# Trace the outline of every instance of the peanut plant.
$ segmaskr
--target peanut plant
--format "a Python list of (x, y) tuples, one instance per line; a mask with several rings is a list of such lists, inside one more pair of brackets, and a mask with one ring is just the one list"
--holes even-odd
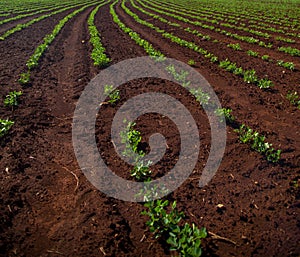
[(22, 91), (11, 91), (13, 92), (9, 92), (9, 93), (4, 100), (4, 105), (7, 106), (11, 106), (13, 107), (18, 105), (18, 98), (22, 95)]
[(283, 67), (292, 71), (295, 69), (295, 66), (293, 62), (285, 62), (282, 60), (278, 60), (277, 63), (277, 65)]
[(113, 85), (105, 85), (104, 88), (104, 95), (109, 98), (108, 102), (112, 104), (115, 104), (119, 99), (120, 101), (120, 91), (118, 89), (114, 89)]
[(14, 122), (7, 119), (6, 120), (0, 119), (0, 137), (2, 137), (9, 131), (12, 126), (13, 126)]
[(235, 117), (231, 114), (232, 110), (231, 109), (223, 108), (221, 109), (217, 109), (215, 112), (215, 114), (221, 118), (221, 122), (225, 122), (225, 120), (229, 123), (233, 123), (235, 121)]
[(254, 57), (258, 57), (259, 56), (258, 52), (252, 51), (253, 50), (248, 50), (247, 53), (248, 55)]
[(300, 50), (296, 48), (288, 47), (279, 47), (278, 50), (285, 53), (290, 54), (292, 56), (300, 56)]
[(28, 72), (22, 73), (21, 72), (20, 77), (18, 81), (21, 85), (28, 85), (30, 82), (30, 75), (31, 77), (30, 71), (26, 71)]
[(128, 122), (124, 119), (124, 123), (127, 123), (125, 130), (120, 132), (121, 142), (125, 144), (125, 150), (121, 153), (125, 156), (129, 157), (133, 157), (135, 163), (133, 168), (130, 172), (132, 177), (133, 177), (138, 181), (144, 181), (151, 175), (151, 171), (149, 167), (151, 164), (150, 160), (146, 163), (141, 159), (145, 154), (143, 151), (138, 149), (140, 143), (142, 138), (140, 132), (134, 129), (134, 126), (137, 124), (133, 122)]
[[(189, 257), (198, 257), (202, 255), (201, 243), (201, 239), (206, 238), (207, 233), (205, 228), (199, 228), (193, 223), (191, 227), (188, 223), (180, 226), (180, 222), (184, 217), (184, 212), (178, 212), (176, 208), (176, 200), (172, 204), (167, 200), (157, 200), (143, 204), (149, 209), (141, 214), (150, 217), (146, 224), (149, 228), (150, 232), (154, 234), (156, 238), (160, 237), (165, 240), (170, 246), (170, 251), (176, 251), (180, 256)], [(167, 208), (172, 209), (168, 212)]]
[(188, 65), (193, 66), (197, 65), (196, 64), (196, 62), (192, 59), (191, 58), (188, 62)]
[(288, 92), (287, 97), (286, 95), (287, 100), (289, 100), (291, 104), (295, 106), (299, 109), (300, 109), (300, 98), (297, 92), (296, 91), (294, 92)]
[(239, 51), (243, 49), (241, 48), (239, 43), (235, 43), (237, 44), (228, 44), (227, 47), (232, 48), (234, 50)]
[(239, 134), (239, 137), (240, 141), (246, 144), (250, 144), (251, 148), (260, 153), (266, 156), (267, 160), (271, 162), (277, 162), (280, 160), (281, 150), (275, 150), (270, 143), (266, 142), (265, 141), (265, 137), (261, 135), (256, 131), (253, 130), (247, 126), (243, 124), (242, 124), (239, 129), (234, 130)]

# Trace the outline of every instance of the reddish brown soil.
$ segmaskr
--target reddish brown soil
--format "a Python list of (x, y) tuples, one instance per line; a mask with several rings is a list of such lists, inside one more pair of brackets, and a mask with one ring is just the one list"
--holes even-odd
[[(13, 119), (16, 123), (11, 130), (0, 142), (0, 167), (1, 171), (0, 212), (1, 216), (0, 231), (0, 256), (170, 256), (165, 244), (152, 238), (145, 224), (146, 218), (139, 213), (144, 209), (142, 204), (124, 202), (107, 197), (91, 185), (79, 168), (72, 147), (71, 129), (73, 114), (77, 100), (85, 86), (101, 70), (94, 67), (89, 56), (91, 50), (86, 22), (91, 8), (77, 16), (68, 23), (49, 48), (40, 65), (33, 73), (33, 81), (31, 87), (23, 87), (23, 95), (19, 106), (13, 110), (0, 105), (0, 117)], [(127, 165), (117, 158), (110, 140), (110, 127), (113, 116), (119, 106), (134, 95), (144, 92), (155, 90), (169, 94), (177, 98), (190, 110), (198, 125), (201, 139), (201, 149), (197, 165), (191, 177), (166, 199), (177, 200), (178, 208), (186, 213), (185, 221), (206, 227), (209, 231), (232, 240), (237, 244), (209, 237), (204, 240), (204, 256), (300, 256), (300, 222), (300, 190), (294, 186), (293, 181), (300, 183), (300, 145), (299, 128), (300, 112), (284, 98), (288, 90), (299, 88), (300, 71), (282, 73), (282, 69), (274, 65), (269, 66), (242, 53), (233, 51), (224, 46), (217, 49), (214, 44), (201, 41), (181, 31), (173, 31), (179, 36), (194, 41), (221, 57), (228, 57), (244, 66), (254, 68), (261, 75), (268, 74), (277, 86), (271, 91), (263, 91), (220, 69), (191, 51), (177, 46), (149, 29), (138, 24), (117, 6), (117, 11), (122, 21), (139, 33), (167, 56), (186, 62), (191, 58), (197, 61), (196, 69), (209, 81), (218, 95), (223, 106), (232, 109), (239, 122), (243, 122), (265, 134), (269, 142), (283, 150), (281, 163), (273, 164), (247, 146), (239, 143), (238, 138), (232, 127), (228, 127), (226, 152), (219, 170), (210, 183), (203, 188), (198, 188), (198, 180), (208, 155), (210, 140), (206, 117), (193, 98), (178, 86), (161, 80), (143, 79), (127, 83), (121, 87), (121, 101), (115, 106), (102, 106), (97, 125), (97, 138), (101, 154), (109, 165), (121, 176), (130, 180)], [(25, 68), (25, 62), (46, 33), (50, 32), (63, 13), (13, 35), (0, 44), (0, 68), (1, 100), (11, 89), (22, 89), (17, 83), (18, 76)], [(102, 41), (113, 64), (129, 58), (146, 55), (144, 50), (138, 46), (114, 24), (109, 13), (109, 6), (104, 6), (96, 18), (96, 24), (102, 36)], [(163, 158), (153, 169), (155, 175), (161, 175), (174, 166), (174, 158), (178, 153), (178, 131), (172, 122), (158, 115), (147, 115), (138, 119), (137, 129), (142, 132), (144, 143), (154, 131), (164, 134), (170, 147)], [(153, 20), (152, 22), (167, 30), (171, 28)], [(226, 207), (221, 211), (216, 208), (219, 203)], [(147, 17), (137, 12), (143, 19)]]

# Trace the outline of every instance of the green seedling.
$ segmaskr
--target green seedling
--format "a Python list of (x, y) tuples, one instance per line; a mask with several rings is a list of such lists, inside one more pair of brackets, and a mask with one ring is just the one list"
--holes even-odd
[(186, 222), (184, 226), (169, 232), (169, 237), (167, 241), (167, 243), (171, 246), (170, 250), (172, 251), (176, 251), (182, 256), (197, 257), (201, 256), (202, 252), (201, 245), (201, 239), (206, 238), (207, 234), (206, 229), (204, 228), (199, 229), (198, 226), (197, 228), (193, 222), (192, 226), (191, 226), (187, 223)]
[(261, 58), (262, 60), (267, 61), (269, 60), (270, 56), (266, 55), (263, 55)]
[(247, 83), (256, 83), (258, 79), (256, 75), (256, 71), (252, 69), (253, 70), (246, 70), (243, 75), (244, 81)]
[(266, 142), (265, 141), (265, 137), (259, 134), (258, 132), (254, 131), (250, 128), (243, 124), (242, 124), (239, 129), (234, 130), (239, 134), (239, 137), (240, 141), (246, 144), (250, 144), (252, 149), (266, 156), (267, 160), (271, 162), (277, 162), (280, 160), (281, 150), (275, 150), (270, 143)]
[(203, 92), (203, 91), (200, 87), (196, 89), (192, 88), (190, 91), (190, 93), (194, 95), (197, 101), (202, 105), (208, 105), (210, 101), (210, 95), (207, 93)]
[(21, 85), (25, 85), (29, 84), (30, 80), (30, 75), (31, 77), (30, 71), (29, 71), (25, 73), (21, 73), (20, 76), (19, 80), (18, 81)]
[(228, 59), (224, 59), (226, 60), (220, 61), (219, 66), (221, 68), (226, 69), (231, 63)]
[(9, 93), (4, 100), (4, 105), (7, 106), (17, 106), (18, 104), (18, 98), (22, 95), (22, 91), (11, 91), (13, 92), (9, 92)]
[(240, 43), (235, 43), (237, 44), (228, 44), (227, 47), (231, 48), (237, 51), (242, 50), (242, 49), (239, 44)]
[(288, 47), (279, 47), (278, 50), (285, 53), (290, 54), (292, 56), (300, 56), (300, 50), (296, 48)]
[(174, 65), (170, 65), (166, 67), (166, 71), (171, 75), (172, 75), (174, 79), (180, 83), (181, 83), (182, 86), (186, 88), (189, 87), (190, 83), (191, 82), (187, 80), (187, 75), (188, 77), (189, 73), (188, 71), (181, 70), (180, 73), (177, 72)]
[(214, 56), (213, 55), (210, 59), (210, 60), (212, 63), (216, 63), (218, 61), (218, 57)]
[(125, 156), (129, 157), (133, 157), (135, 162), (134, 167), (130, 172), (132, 177), (133, 177), (138, 181), (147, 181), (147, 180), (151, 174), (151, 171), (149, 167), (151, 165), (151, 161), (146, 162), (146, 163), (142, 160), (141, 159), (145, 154), (143, 151), (138, 149), (138, 147), (141, 141), (142, 137), (140, 132), (134, 129), (135, 123), (133, 122), (128, 122), (124, 119), (124, 123), (128, 123), (125, 130), (120, 132), (121, 140), (121, 142), (125, 144), (125, 150), (121, 153)]
[(223, 108), (221, 109), (217, 109), (215, 112), (215, 114), (221, 118), (221, 122), (225, 122), (225, 120), (229, 123), (233, 123), (235, 119), (235, 117), (231, 114), (232, 110), (230, 109)]
[(151, 175), (151, 171), (149, 167), (150, 166), (152, 162), (150, 161), (149, 161), (146, 163), (145, 164), (143, 160), (138, 160), (134, 167), (130, 172), (132, 177), (133, 177), (138, 181), (146, 181), (149, 176)]
[(299, 188), (299, 182), (297, 180), (293, 180), (292, 183), (293, 187), (297, 189)]
[(300, 98), (297, 92), (296, 91), (294, 92), (288, 92), (287, 97), (286, 95), (287, 100), (289, 100), (292, 105), (297, 106), (298, 109), (300, 109)]
[(185, 256), (196, 257), (201, 256), (202, 252), (201, 245), (201, 239), (205, 238), (208, 235), (205, 228), (198, 229), (194, 224), (190, 225), (186, 223), (182, 226), (179, 225), (180, 221), (184, 218), (184, 213), (176, 211), (176, 200), (172, 204), (167, 200), (157, 200), (150, 202), (146, 203), (144, 206), (148, 208), (148, 211), (143, 211), (142, 214), (150, 217), (146, 224), (149, 228), (150, 232), (154, 234), (156, 238), (161, 237), (165, 239), (170, 246), (170, 251), (175, 251), (181, 256)]
[(290, 43), (295, 43), (295, 40), (288, 38), (284, 38), (280, 36), (279, 36), (275, 38), (276, 40), (285, 42)]
[(281, 60), (278, 60), (277, 63), (277, 65), (293, 71), (295, 68), (295, 66), (293, 62), (285, 62)]
[(233, 72), (233, 74), (240, 76), (242, 76), (244, 71), (243, 71), (242, 67), (237, 67)]
[(105, 85), (104, 88), (104, 95), (109, 98), (108, 102), (112, 104), (115, 104), (119, 99), (120, 101), (120, 91), (116, 89), (116, 91), (112, 85)]
[(257, 52), (250, 50), (248, 50), (247, 53), (249, 56), (258, 57), (259, 54)]
[(149, 228), (150, 232), (152, 232), (155, 236), (157, 238), (161, 236), (168, 237), (169, 232), (179, 228), (178, 222), (184, 217), (184, 213), (182, 212), (179, 213), (176, 209), (176, 200), (172, 204), (171, 209), (168, 213), (166, 209), (171, 203), (167, 200), (157, 200), (151, 202), (145, 203), (144, 206), (148, 208), (148, 211), (143, 211), (141, 215), (145, 215), (149, 217), (149, 220), (145, 223)]
[(3, 137), (10, 129), (14, 123), (14, 122), (7, 119), (5, 120), (0, 119), (0, 137)]
[(193, 66), (197, 65), (196, 64), (196, 62), (192, 59), (191, 58), (188, 62), (188, 65)]
[(274, 85), (272, 81), (265, 78), (264, 79), (260, 79), (258, 82), (258, 84), (257, 84), (259, 88), (263, 89), (267, 89), (273, 87)]
[(143, 157), (145, 154), (144, 152), (138, 149), (138, 145), (140, 144), (142, 138), (140, 132), (134, 129), (134, 126), (137, 124), (133, 122), (127, 122), (127, 120), (124, 120), (124, 124), (125, 123), (127, 123), (127, 125), (125, 129), (125, 130), (120, 132), (121, 142), (125, 144), (125, 149), (122, 154), (129, 157), (132, 156), (132, 152), (139, 155), (139, 156)]

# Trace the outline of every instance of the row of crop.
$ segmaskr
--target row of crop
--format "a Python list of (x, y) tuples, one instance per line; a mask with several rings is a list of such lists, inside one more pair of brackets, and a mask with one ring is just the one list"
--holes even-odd
[[(222, 10), (222, 14), (224, 20), (226, 20), (226, 17), (231, 17), (231, 19), (235, 20), (239, 20), (242, 18), (244, 19), (245, 23), (258, 24), (265, 24), (269, 28), (273, 28), (274, 25), (278, 28), (288, 31), (293, 30), (293, 31), (297, 31), (298, 30), (294, 27), (299, 24), (298, 19), (297, 19), (292, 22), (291, 22), (288, 17), (285, 21), (285, 17), (282, 17), (276, 21), (276, 17), (272, 16), (272, 17), (273, 18), (269, 19), (268, 18), (265, 12), (264, 11), (264, 16), (258, 15), (253, 14), (253, 7), (248, 10), (247, 9), (243, 15), (243, 11), (241, 12), (224, 11), (224, 7)], [(200, 9), (198, 5), (193, 8), (192, 9), (190, 5), (188, 6), (184, 5), (184, 3), (180, 3), (180, 1), (176, 1), (175, 5), (185, 8), (190, 8), (186, 10), (188, 10), (193, 9), (191, 10), (202, 11), (202, 10), (203, 5)], [(210, 13), (213, 14), (218, 12), (215, 8), (214, 11)], [(291, 35), (294, 36), (300, 36), (299, 34), (294, 34), (296, 35)], [(208, 7), (211, 8), (211, 6)]]
[(31, 71), (38, 66), (39, 62), (40, 59), (49, 46), (54, 40), (55, 38), (67, 22), (72, 18), (87, 8), (96, 4), (92, 3), (94, 4), (89, 4), (77, 9), (60, 20), (51, 33), (45, 36), (43, 40), (43, 43), (38, 46), (35, 50), (35, 51), (26, 62), (26, 65), (28, 69), (27, 72), (21, 74), (20, 77), (19, 82), (22, 84), (28, 84), (30, 81)]
[[(195, 11), (195, 9), (191, 10), (187, 5), (181, 5), (177, 3), (172, 5), (169, 2), (168, 4), (164, 2), (158, 2), (156, 1), (155, 3), (160, 6), (166, 8), (170, 10), (180, 10), (186, 14), (186, 15), (190, 14), (191, 16), (196, 15), (198, 20), (206, 21), (206, 22), (219, 25), (228, 27), (239, 30), (245, 31), (261, 37), (269, 38), (272, 36), (267, 33), (251, 29), (247, 24), (246, 22), (241, 24), (240, 19), (240, 15), (235, 18), (228, 14), (223, 14), (217, 15), (219, 14), (213, 13), (205, 14), (202, 9)], [(286, 35), (286, 31), (277, 31), (275, 28), (271, 27), (276, 30), (276, 33), (282, 33)], [(261, 27), (257, 25), (252, 25), (252, 27), (259, 29), (261, 29)], [(298, 35), (295, 33), (293, 36), (297, 37)], [(146, 1), (150, 4), (152, 2)]]
[[(250, 44), (258, 44), (258, 45), (263, 47), (270, 48), (274, 45), (270, 44), (267, 44), (263, 41), (261, 41), (258, 39), (252, 37), (239, 35), (235, 33), (232, 33), (228, 31), (224, 30), (222, 30), (213, 26), (202, 23), (201, 22), (188, 19), (181, 16), (179, 15), (185, 15), (185, 13), (180, 11), (175, 11), (173, 10), (171, 11), (175, 13), (167, 12), (171, 10), (170, 9), (160, 10), (161, 9), (158, 5), (151, 3), (152, 7), (139, 0), (138, 2), (142, 4), (146, 8), (152, 10), (157, 13), (171, 17), (175, 19), (183, 22), (187, 24), (190, 24), (195, 26), (222, 34), (228, 37), (231, 37), (238, 40), (246, 42)], [(150, 5), (150, 2), (146, 2), (149, 3)]]
[(119, 2), (117, 0), (110, 5), (110, 13), (112, 16), (113, 20), (119, 27), (122, 31), (129, 35), (132, 40), (135, 41), (136, 44), (144, 48), (144, 49), (148, 55), (152, 57), (156, 57), (161, 58), (165, 56), (159, 51), (154, 48), (151, 43), (150, 43), (146, 40), (140, 37), (140, 35), (130, 28), (125, 25), (119, 18), (114, 9), (115, 5)]
[(166, 71), (173, 76), (173, 78), (179, 82), (185, 88), (190, 92), (201, 105), (210, 105), (211, 109), (215, 109), (214, 114), (215, 115), (220, 117), (220, 122), (227, 122), (227, 124), (235, 128), (234, 132), (238, 133), (240, 141), (245, 144), (249, 144), (251, 148), (266, 157), (266, 159), (270, 162), (276, 163), (280, 160), (281, 150), (277, 150), (273, 148), (271, 144), (265, 141), (265, 137), (252, 129), (248, 126), (243, 123), (238, 123), (236, 118), (231, 114), (233, 110), (224, 108), (220, 109), (216, 108), (216, 104), (212, 102), (209, 94), (204, 92), (200, 86), (198, 89), (190, 88), (190, 83), (187, 78), (189, 72), (183, 71), (177, 71), (173, 65), (166, 66)]
[[(249, 21), (248, 27), (258, 27), (263, 30), (271, 31), (275, 33), (281, 33), (286, 35), (287, 36), (295, 37), (299, 38), (300, 37), (300, 33), (297, 33), (298, 29), (288, 27), (280, 26), (277, 28), (272, 27), (268, 24), (264, 22), (256, 21)], [(280, 41), (292, 43), (292, 42), (287, 41), (278, 39), (276, 39)], [(291, 30), (296, 32), (290, 32)], [(254, 25), (251, 25), (252, 24)]]
[[(20, 31), (40, 21), (50, 17), (57, 14), (61, 13), (68, 10), (82, 6), (82, 4), (76, 5), (74, 5), (63, 8), (50, 13), (48, 13), (39, 17), (33, 19), (25, 23), (23, 23), (19, 24), (3, 33), (0, 37), (0, 40), (4, 40), (8, 37), (15, 33)], [(94, 0), (87, 4), (95, 4), (99, 1)]]
[(250, 28), (254, 28), (262, 30), (268, 31), (279, 34), (284, 34), (285, 36), (285, 37), (280, 36), (276, 36), (275, 39), (275, 40), (284, 42), (289, 43), (293, 43), (297, 42), (293, 39), (287, 38), (286, 36), (290, 36), (292, 37), (299, 38), (300, 36), (300, 34), (289, 32), (291, 30), (287, 28), (277, 28), (271, 27), (266, 24), (259, 22), (261, 23), (248, 24), (247, 26)]
[(16, 15), (24, 13), (39, 11), (40, 10), (50, 8), (56, 5), (60, 5), (60, 3), (51, 2), (45, 3), (40, 3), (40, 5), (37, 5), (33, 3), (32, 4), (23, 2), (22, 5), (12, 5), (14, 1), (10, 1), (10, 3), (8, 4), (6, 3), (5, 7), (1, 6), (0, 5), (1, 11), (1, 15), (5, 16)]
[(56, 6), (55, 8), (47, 9), (45, 9), (37, 11), (30, 13), (22, 14), (8, 18), (9, 19), (5, 19), (0, 21), (0, 25), (13, 21), (19, 20), (20, 19), (32, 16), (45, 12), (55, 9), (57, 9)]
[[(239, 21), (243, 19), (247, 22), (253, 22), (251, 23), (260, 22), (269, 23), (268, 26), (271, 27), (271, 25), (277, 25), (286, 26), (285, 29), (289, 29), (294, 27), (294, 24), (299, 24), (298, 19), (294, 19), (292, 23), (289, 18), (283, 16), (279, 18), (272, 15), (268, 16), (264, 9), (264, 16), (255, 13), (254, 7), (252, 4), (250, 8), (240, 9), (237, 11), (236, 5), (233, 9), (229, 8), (224, 8), (224, 1), (222, 4), (221, 2), (214, 7), (212, 3), (209, 5), (202, 4), (201, 2), (189, 1), (189, 5), (182, 1), (177, 0), (172, 2), (173, 1), (155, 2), (166, 5), (172, 9), (172, 7), (179, 7), (187, 12), (193, 13), (194, 11), (204, 13), (202, 12), (206, 12), (211, 17), (218, 17), (221, 21), (229, 18), (234, 21)], [(242, 5), (246, 3), (243, 1)]]
[(0, 8), (1, 9), (3, 14), (6, 14), (6, 16), (12, 15), (16, 15), (30, 13), (40, 11), (42, 10), (62, 8), (66, 6), (67, 5), (82, 4), (82, 5), (86, 3), (87, 2), (86, 0), (82, 0), (74, 2), (75, 1), (69, 0), (58, 1), (50, 0), (38, 1), (26, 2), (22, 1), (18, 3), (17, 4), (15, 0), (13, 1), (9, 1), (9, 2), (5, 4), (6, 8)]
[(276, 163), (280, 161), (281, 155), (282, 150), (278, 149), (274, 149), (270, 143), (266, 142), (266, 138), (258, 132), (254, 130), (248, 126), (244, 124), (240, 124), (236, 122), (236, 118), (231, 114), (232, 110), (224, 108), (222, 109), (217, 110), (216, 114), (218, 115), (223, 114), (227, 122), (230, 126), (235, 127), (239, 127), (233, 130), (239, 135), (239, 139), (242, 143), (250, 145), (251, 149), (252, 149), (266, 157), (266, 159), (270, 162)]
[(88, 19), (88, 26), (90, 34), (90, 44), (91, 42), (93, 48), (92, 50), (91, 57), (94, 63), (94, 65), (98, 66), (103, 67), (107, 66), (110, 62), (111, 60), (106, 56), (105, 51), (105, 46), (104, 48), (101, 42), (100, 34), (94, 22), (95, 18), (95, 16), (99, 10), (103, 5), (107, 4), (107, 1), (103, 3), (99, 4), (91, 13)]
[[(201, 54), (204, 57), (210, 60), (212, 63), (219, 64), (219, 67), (225, 70), (243, 78), (246, 83), (252, 83), (256, 85), (262, 89), (266, 89), (274, 86), (273, 82), (265, 78), (259, 79), (256, 74), (256, 71), (252, 69), (250, 70), (246, 70), (234, 63), (228, 60), (229, 59), (223, 60), (219, 60), (219, 57), (211, 53), (192, 42), (187, 41), (167, 32), (147, 21), (140, 19), (138, 15), (134, 13), (129, 9), (125, 5), (125, 0), (123, 0), (121, 5), (125, 12), (130, 16), (137, 22), (154, 30), (165, 38), (166, 38), (179, 45), (190, 49), (197, 53)], [(137, 6), (131, 1), (132, 6), (138, 8), (141, 12), (145, 11)]]
[[(277, 65), (289, 70), (293, 71), (295, 70), (295, 66), (293, 62), (286, 62), (282, 60), (275, 60), (271, 59), (269, 55), (264, 55), (260, 56), (258, 52), (257, 51), (253, 51), (249, 49), (249, 50), (246, 51), (247, 55), (255, 58), (259, 58), (261, 57), (261, 60), (272, 63), (275, 62)], [(240, 51), (242, 50), (241, 46), (237, 43), (235, 44), (232, 43), (227, 45), (227, 47), (234, 49), (232, 50)]]
[(169, 246), (169, 250), (175, 252), (180, 256), (198, 257), (202, 255), (201, 240), (207, 236), (206, 228), (198, 228), (193, 222), (192, 226), (188, 223), (180, 224), (182, 219), (185, 217), (184, 212), (179, 212), (176, 207), (176, 201), (171, 202), (167, 200), (151, 200), (157, 193), (157, 189), (150, 188), (151, 176), (151, 172), (150, 168), (151, 162), (144, 163), (141, 159), (145, 156), (145, 152), (138, 150), (138, 147), (141, 142), (141, 133), (133, 127), (137, 124), (125, 121), (127, 124), (125, 130), (120, 132), (121, 140), (125, 145), (125, 149), (122, 154), (126, 157), (134, 157), (135, 162), (132, 170), (130, 170), (131, 175), (137, 182), (145, 182), (144, 187), (138, 196), (142, 196), (145, 202), (144, 206), (146, 209), (141, 212), (142, 215), (146, 215), (149, 219), (146, 223), (151, 233)]
[[(176, 23), (168, 21), (160, 16), (147, 11), (145, 9), (141, 8), (138, 6), (131, 0), (131, 5), (135, 8), (147, 15), (164, 23), (166, 23), (171, 26), (180, 27), (182, 27), (177, 23)], [(211, 40), (211, 42), (216, 43), (221, 42), (217, 40), (212, 37), (212, 36), (201, 33), (197, 30), (193, 30), (188, 27), (183, 30), (186, 32), (195, 35), (203, 40)], [(290, 70), (294, 70), (295, 66), (293, 62), (286, 62), (282, 60), (275, 60), (277, 64), (278, 65)], [(227, 46), (235, 50), (242, 50), (239, 44), (237, 43), (235, 44), (228, 44)], [(268, 62), (273, 62), (273, 60), (266, 55), (263, 55), (261, 59)], [(258, 53), (248, 50), (247, 53), (249, 56), (258, 57)], [(139, 2), (141, 6), (145, 7), (144, 3), (137, 1)], [(253, 53), (253, 55), (250, 54)]]
[[(136, 124), (130, 121), (124, 120), (125, 125), (126, 125), (124, 130), (120, 132), (121, 141), (125, 146), (122, 155), (133, 160), (133, 167), (130, 171), (130, 175), (138, 182), (145, 182), (144, 187), (136, 196), (146, 202), (143, 207), (148, 208), (140, 213), (149, 217), (149, 219), (146, 223), (150, 231), (154, 234), (155, 238), (159, 238), (169, 246), (170, 251), (176, 251), (181, 256), (199, 257), (202, 253), (201, 244), (201, 240), (207, 236), (206, 228), (199, 228), (193, 223), (191, 227), (188, 223), (180, 226), (180, 222), (185, 216), (183, 212), (178, 212), (176, 208), (176, 201), (172, 202), (172, 203), (167, 200), (152, 200), (157, 194), (157, 189), (150, 188), (147, 183), (151, 182), (152, 171), (150, 169), (151, 161), (146, 162), (142, 160), (146, 153), (139, 149), (142, 137), (141, 138), (141, 133), (134, 128)], [(106, 103), (115, 104), (120, 98), (120, 91), (111, 85), (105, 85), (104, 92), (108, 99)]]
[(59, 4), (54, 5), (46, 7), (45, 9), (40, 9), (36, 11), (32, 12), (28, 12), (24, 14), (17, 15), (0, 21), (0, 25), (2, 25), (9, 22), (18, 20), (39, 14), (47, 12), (47, 13), (51, 11), (59, 9), (66, 8), (71, 7), (69, 8), (77, 7), (88, 3), (80, 3), (74, 4), (74, 2), (71, 2), (70, 4), (69, 0), (64, 2), (59, 2)]
[[(194, 224), (190, 225), (186, 222), (182, 227), (179, 223), (185, 215), (183, 213), (176, 210), (176, 200), (172, 204), (167, 200), (162, 200), (149, 201), (154, 196), (157, 192), (149, 190), (148, 191), (147, 184), (141, 193), (145, 201), (149, 202), (143, 205), (148, 209), (142, 212), (143, 215), (147, 215), (149, 219), (146, 223), (150, 231), (154, 234), (156, 238), (160, 238), (169, 245), (171, 251), (176, 251), (181, 256), (187, 256), (196, 257), (201, 256), (202, 252), (201, 245), (201, 239), (206, 237), (207, 233), (205, 228), (199, 228)], [(143, 156), (143, 152), (138, 150), (138, 145), (141, 140), (140, 132), (134, 129), (133, 130), (134, 123), (129, 122), (125, 131), (120, 133), (121, 139), (126, 146), (122, 155), (129, 156), (132, 151), (136, 154)], [(146, 181), (150, 182), (149, 176), (151, 175), (151, 171), (149, 167), (152, 163), (144, 163), (140, 158), (136, 158), (134, 167), (130, 172), (132, 177), (133, 177), (138, 181)], [(121, 27), (123, 31), (130, 35), (131, 29), (126, 27), (119, 19), (113, 7), (118, 2), (114, 2), (111, 6), (111, 14), (115, 22)], [(113, 91), (111, 87), (107, 87), (106, 91), (109, 98), (108, 102), (115, 103), (117, 98), (119, 100), (119, 91)], [(147, 51), (148, 47), (144, 47), (149, 56), (153, 56), (153, 51), (161, 54), (157, 55), (161, 58), (155, 60), (162, 60), (162, 54), (154, 49), (151, 51)], [(141, 44), (141, 42), (135, 40), (138, 45), (143, 46), (147, 46), (151, 44), (143, 39), (146, 44)]]
[[(238, 40), (246, 42), (250, 44), (257, 44), (262, 47), (268, 48), (272, 48), (273, 44), (269, 42), (270, 43), (267, 43), (251, 36), (243, 36), (236, 33), (233, 33), (228, 31), (212, 25), (208, 25), (201, 22), (199, 20), (203, 19), (201, 16), (197, 15), (189, 15), (184, 12), (180, 9), (181, 10), (175, 9), (171, 9), (158, 4), (150, 1), (147, 1), (148, 5), (147, 5), (143, 2), (143, 6), (148, 9), (150, 9), (156, 12), (176, 19), (183, 22), (194, 25), (195, 26), (210, 30)], [(198, 19), (195, 21), (184, 17), (182, 16), (187, 16), (194, 19)], [(291, 55), (292, 55), (290, 51), (285, 52)], [(138, 0), (139, 4), (143, 1)], [(292, 48), (296, 51), (299, 49)], [(279, 47), (277, 50), (280, 51)], [(246, 28), (246, 30), (250, 30), (248, 29)], [(149, 6), (150, 3), (151, 6)]]
[[(18, 104), (19, 97), (22, 95), (22, 91), (11, 91), (6, 97), (4, 100), (4, 105), (10, 107), (14, 109)], [(2, 137), (6, 134), (8, 133), (8, 132), (14, 124), (14, 121), (7, 119), (0, 119), (0, 137)], [(21, 84), (25, 84), (29, 82), (30, 76), (30, 71), (29, 71), (26, 73), (21, 74), (21, 77), (19, 81)], [(39, 54), (37, 50), (36, 49), (35, 54), (37, 54), (37, 56), (35, 56), (36, 58)], [(48, 41), (47, 41), (49, 44), (50, 38), (47, 38)], [(36, 48), (40, 50), (43, 48), (41, 47), (40, 48)], [(46, 41), (46, 36), (45, 38), (45, 43)]]

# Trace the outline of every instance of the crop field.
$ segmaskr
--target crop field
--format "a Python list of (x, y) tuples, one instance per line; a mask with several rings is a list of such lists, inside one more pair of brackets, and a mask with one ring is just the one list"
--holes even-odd
[[(300, 256), (300, 4), (299, 0), (248, 1), (240, 0), (49, 0), (0, 0), (0, 256), (200, 256)], [(163, 114), (154, 112), (144, 113), (135, 120), (124, 120), (125, 129), (118, 134), (126, 149), (121, 154), (117, 151), (112, 132), (114, 118), (125, 103), (131, 99), (145, 93), (161, 93), (179, 101), (189, 112), (198, 130), (200, 145), (194, 166), (186, 160), (186, 169), (192, 166), (191, 174), (175, 190), (169, 191), (160, 199), (152, 199), (159, 191), (149, 190), (141, 191), (142, 201), (124, 201), (102, 192), (89, 178), (78, 159), (78, 154), (74, 148), (74, 129), (76, 125), (76, 107), (89, 83), (98, 74), (126, 60), (145, 56), (159, 64), (170, 58), (182, 62), (185, 67), (200, 74), (206, 79), (222, 105), (213, 110), (214, 116), (225, 130), (226, 147), (219, 168), (208, 182), (199, 187), (199, 181), (212, 151), (222, 152), (221, 142), (213, 147), (212, 120), (206, 109), (215, 105), (206, 90), (191, 88), (191, 73), (170, 64), (164, 70), (172, 80), (147, 76), (130, 80), (120, 85), (109, 83), (104, 86), (105, 101), (99, 101), (94, 126), (97, 153), (117, 176), (132, 182), (143, 182), (147, 185), (169, 173), (179, 161), (184, 147), (181, 138), (181, 131), (174, 120)], [(153, 135), (158, 133), (164, 136), (164, 153), (157, 163), (145, 162), (142, 158), (153, 150), (150, 142)], [(124, 80), (134, 67), (128, 66), (108, 79), (115, 81), (118, 76)], [(193, 126), (178, 114), (177, 120), (187, 128)], [(161, 100), (161, 110), (171, 108), (169, 102)], [(134, 155), (134, 163), (130, 164), (124, 160)], [(144, 105), (135, 101), (135, 108), (142, 109)], [(196, 149), (197, 142), (191, 142), (188, 148)], [(93, 156), (88, 154), (87, 159), (92, 162)], [(100, 178), (109, 185), (111, 180)], [(126, 183), (122, 192), (127, 195)], [(87, 117), (95, 114), (86, 112)]]

